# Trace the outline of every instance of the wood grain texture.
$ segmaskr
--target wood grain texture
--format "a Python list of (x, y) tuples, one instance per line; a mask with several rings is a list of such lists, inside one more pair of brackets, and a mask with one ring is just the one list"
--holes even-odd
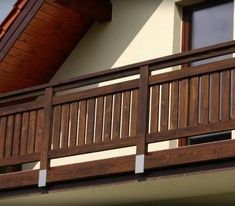
[(160, 131), (163, 131), (168, 130), (168, 126), (169, 104), (169, 84), (167, 83), (162, 85), (161, 102), (161, 116)]
[(87, 105), (87, 101), (85, 100), (81, 101), (80, 100), (79, 107), (79, 124), (78, 141), (78, 145), (82, 145), (85, 144), (85, 137), (86, 123), (86, 119)]
[(104, 115), (105, 113), (104, 128), (104, 141), (108, 141), (111, 140), (111, 132), (112, 110), (112, 102), (113, 98), (112, 95), (108, 95), (107, 97), (106, 95), (105, 102), (105, 111)]
[(69, 130), (69, 118), (70, 110), (70, 106), (69, 104), (65, 104), (62, 106), (61, 117), (61, 148), (65, 148), (68, 147)]
[(233, 68), (231, 71), (231, 96), (232, 94), (231, 101), (231, 118), (234, 119), (235, 119), (235, 71)]
[(147, 150), (146, 139), (146, 135), (148, 131), (148, 124), (149, 104), (149, 95), (150, 91), (149, 84), (149, 74), (150, 76), (149, 67), (147, 66), (143, 66), (141, 67), (140, 68), (140, 73), (139, 88), (138, 115), (142, 118), (138, 118), (137, 135), (137, 154), (145, 154)]
[(230, 77), (230, 70), (229, 70), (221, 73), (222, 77), (221, 75), (221, 92), (222, 90), (221, 97), (221, 120), (228, 120), (230, 117), (230, 104), (231, 90)]
[(187, 79), (179, 81), (179, 109), (178, 124), (179, 128), (182, 128), (187, 127), (188, 121), (188, 91), (189, 93), (188, 84), (188, 80)]
[(131, 95), (130, 91), (127, 91), (123, 93), (123, 103), (122, 120), (121, 137), (122, 138), (124, 138), (129, 137), (129, 133), (130, 119), (130, 99)]
[(137, 136), (137, 129), (138, 113), (137, 115), (138, 110), (138, 106), (139, 98), (138, 100), (139, 95), (139, 91), (137, 90), (133, 90), (132, 93), (132, 100), (131, 115), (131, 121), (130, 136), (133, 137)]
[(55, 106), (53, 110), (53, 116), (52, 133), (52, 145), (53, 149), (57, 149), (60, 148), (60, 141), (61, 125), (61, 106), (59, 105), (57, 106)]
[(78, 104), (79, 103), (75, 102), (70, 105), (70, 121), (69, 119), (70, 123), (70, 137), (69, 146), (75, 146), (77, 141), (77, 131), (78, 127), (77, 129), (78, 124), (77, 126), (78, 118)]
[(150, 133), (154, 133), (158, 132), (158, 128), (159, 112), (159, 85), (155, 85), (157, 86), (153, 86), (152, 89), (151, 107), (151, 114), (150, 129)]
[(178, 128), (178, 113), (179, 97), (179, 83), (178, 81), (174, 81), (173, 83), (172, 81), (171, 88), (171, 98), (170, 115), (170, 129), (174, 129)]
[(5, 151), (5, 157), (7, 158), (11, 156), (12, 156), (13, 142), (14, 126), (14, 115), (13, 117), (12, 115), (7, 117), (6, 133)]
[(37, 113), (37, 118), (36, 133), (35, 148), (35, 152), (40, 152), (41, 150), (42, 141), (44, 137), (45, 120), (44, 110), (38, 110)]
[(29, 121), (29, 113), (27, 112), (25, 113), (23, 113), (22, 116), (22, 122), (21, 135), (20, 150), (20, 154), (23, 155), (27, 153), (27, 145), (28, 137)]
[(195, 78), (191, 78), (189, 82), (189, 121), (189, 126), (194, 126), (198, 124), (198, 116), (199, 98), (199, 81), (198, 77), (193, 77)]
[(87, 113), (87, 119), (88, 117), (87, 126), (87, 136), (86, 143), (89, 144), (93, 143), (94, 135), (94, 128), (95, 112), (95, 99), (93, 98), (91, 99), (89, 99), (87, 105), (88, 108)]
[(41, 140), (40, 149), (41, 149), (40, 154), (40, 169), (43, 170), (48, 170), (50, 167), (50, 162), (48, 153), (51, 148), (52, 136), (52, 132), (51, 128), (52, 126), (53, 114), (52, 101), (54, 94), (53, 88), (51, 87), (45, 90), (44, 109), (44, 128), (43, 139)]
[(36, 124), (36, 111), (31, 111), (29, 115), (29, 128), (28, 135), (27, 150), (27, 154), (34, 153), (35, 144), (35, 140)]
[(15, 156), (19, 155), (20, 149), (20, 139), (21, 131), (20, 133), (21, 129), (22, 119), (22, 115), (20, 114), (16, 114), (15, 116), (14, 129), (13, 144), (13, 148), (12, 155)]
[(217, 73), (212, 73), (210, 76), (210, 121), (213, 123), (219, 121), (220, 107), (220, 75), (217, 71)]
[(209, 76), (207, 75), (203, 75), (200, 80), (200, 99), (199, 116), (199, 123), (202, 124), (208, 124), (209, 122)]
[(121, 113), (122, 97), (121, 93), (116, 93), (114, 96), (114, 105), (113, 122), (113, 132), (112, 130), (113, 135), (113, 139), (119, 139), (120, 137), (120, 129), (121, 117)]
[(96, 122), (95, 135), (95, 142), (98, 143), (102, 142), (102, 138), (103, 124), (104, 106), (104, 97), (98, 97), (97, 100), (96, 118)]

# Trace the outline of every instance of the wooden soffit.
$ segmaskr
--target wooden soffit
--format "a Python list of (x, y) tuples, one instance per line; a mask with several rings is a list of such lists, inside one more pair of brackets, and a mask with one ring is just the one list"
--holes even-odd
[(47, 83), (52, 77), (70, 53), (95, 21), (107, 21), (111, 20), (112, 10), (110, 0), (22, 0), (18, 0), (13, 9), (0, 27), (0, 93), (37, 85)]

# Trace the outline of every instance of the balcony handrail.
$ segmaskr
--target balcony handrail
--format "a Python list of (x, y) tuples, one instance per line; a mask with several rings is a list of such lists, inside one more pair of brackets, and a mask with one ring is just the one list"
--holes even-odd
[(43, 84), (36, 86), (32, 87), (4, 93), (0, 95), (0, 104), (2, 101), (6, 102), (20, 95), (27, 96), (33, 95), (36, 93), (43, 94), (46, 88), (53, 87), (55, 91), (60, 91), (71, 87), (68, 85), (76, 84), (76, 86), (83, 86), (113, 79), (139, 74), (139, 66), (149, 65), (149, 69), (150, 71), (163, 69), (164, 68), (178, 65), (206, 59), (228, 54), (235, 52), (235, 40), (230, 41), (214, 45), (196, 49), (180, 53), (170, 55), (150, 60), (140, 62), (112, 69), (108, 69), (97, 72), (81, 75), (77, 77), (66, 80), (51, 83)]
[[(235, 40), (221, 44), (143, 62), (113, 69), (80, 76), (66, 81), (51, 83), (4, 94), (0, 98), (0, 103), (4, 102), (0, 111), (0, 166), (4, 166), (40, 161), (40, 171), (22, 171), (16, 174), (18, 181), (9, 184), (5, 179), (11, 179), (11, 173), (0, 175), (0, 190), (13, 187), (26, 186), (37, 184), (38, 172), (48, 171), (48, 179), (45, 180), (44, 184), (56, 181), (69, 180), (78, 177), (76, 168), (85, 173), (78, 173), (79, 177), (83, 178), (88, 176), (93, 177), (100, 175), (112, 174), (135, 171), (134, 165), (135, 155), (119, 157), (121, 163), (126, 163), (128, 167), (117, 164), (117, 158), (74, 164), (67, 166), (63, 165), (54, 167), (50, 160), (66, 157), (134, 146), (136, 147), (136, 158), (146, 158), (142, 169), (151, 169), (157, 167), (205, 161), (218, 160), (225, 158), (235, 157), (234, 146), (234, 140), (204, 145), (182, 147), (149, 153), (148, 148), (149, 144), (176, 139), (188, 138), (193, 136), (230, 130), (234, 130), (235, 114), (235, 100), (234, 96), (235, 86), (235, 58), (231, 55), (227, 59), (201, 65), (193, 66), (186, 63), (201, 60), (235, 52)], [(92, 88), (78, 88), (87, 85), (91, 85), (113, 79), (118, 80), (122, 77), (130, 76), (138, 74), (137, 78), (129, 78), (125, 81), (108, 84), (104, 84), (100, 87)], [(159, 69), (186, 64), (190, 67), (166, 73), (156, 74), (151, 72)], [(34, 181), (21, 182), (20, 174), (25, 175), (31, 175)], [(75, 176), (70, 177), (70, 170), (76, 172)], [(90, 166), (97, 168), (90, 173)], [(79, 89), (69, 90), (76, 87)], [(205, 153), (207, 155), (197, 155)]]

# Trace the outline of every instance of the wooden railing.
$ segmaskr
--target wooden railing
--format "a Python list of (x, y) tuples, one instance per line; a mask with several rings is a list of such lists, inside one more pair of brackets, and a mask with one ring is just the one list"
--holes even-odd
[[(97, 162), (78, 164), (70, 167), (62, 166), (53, 168), (49, 166), (51, 159), (132, 146), (137, 146), (137, 154), (149, 154), (146, 158), (145, 169), (202, 161), (233, 157), (235, 153), (230, 147), (234, 146), (234, 140), (179, 148), (157, 152), (151, 155), (147, 150), (148, 143), (158, 142), (235, 129), (235, 113), (235, 59), (231, 58), (203, 65), (191, 67), (188, 63), (235, 52), (235, 41), (173, 55), (124, 67), (86, 75), (66, 81), (38, 86), (4, 94), (0, 96), (0, 167), (40, 161), (40, 170), (48, 170), (48, 183), (91, 176), (129, 172), (134, 171), (134, 156), (129, 156), (122, 158), (109, 159), (104, 162)], [(0, 174), (0, 189), (33, 185), (37, 184), (39, 170)], [(181, 69), (161, 74), (154, 75), (153, 71), (185, 64), (189, 65)], [(203, 156), (196, 156), (198, 152), (209, 151)], [(15, 181), (11, 182), (7, 181), (13, 177)], [(108, 82), (112, 80), (118, 81), (120, 83)], [(91, 171), (86, 168), (93, 167)], [(168, 159), (163, 158), (168, 154)], [(79, 170), (79, 175), (75, 172)]]

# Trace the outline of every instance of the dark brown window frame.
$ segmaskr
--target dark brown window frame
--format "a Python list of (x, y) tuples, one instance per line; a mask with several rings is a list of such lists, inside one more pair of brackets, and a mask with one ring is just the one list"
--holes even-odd
[[(218, 5), (234, 1), (232, 0), (219, 0), (215, 1), (211, 0), (207, 0), (187, 6), (184, 6), (182, 9), (183, 14), (182, 21), (183, 21), (182, 28), (182, 42), (181, 51), (184, 52), (190, 50), (191, 50), (191, 45), (192, 27), (192, 23), (191, 25), (192, 19), (192, 14), (193, 12), (204, 8), (208, 8), (212, 6)], [(184, 146), (188, 145), (188, 138), (180, 138), (179, 141), (178, 146)], [(182, 65), (182, 68), (187, 67), (190, 65), (188, 64), (184, 64), (186, 65)]]

